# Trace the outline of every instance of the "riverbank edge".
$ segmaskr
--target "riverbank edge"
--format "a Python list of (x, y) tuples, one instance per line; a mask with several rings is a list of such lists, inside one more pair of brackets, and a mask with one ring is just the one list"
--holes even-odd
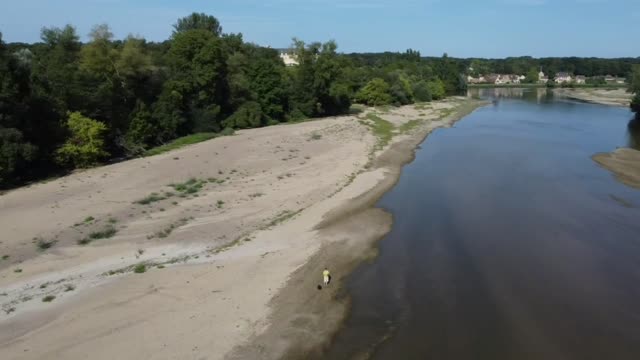
[[(379, 243), (391, 229), (393, 224), (392, 215), (376, 206), (379, 200), (396, 185), (400, 178), (403, 167), (413, 161), (420, 146), (435, 129), (449, 128), (476, 110), (490, 103), (482, 100), (465, 99), (452, 113), (441, 119), (444, 123), (433, 128), (425, 124), (408, 136), (393, 142), (373, 159), (370, 171), (385, 170), (384, 177), (374, 186), (348, 203), (327, 213), (315, 229), (322, 240), (322, 246), (305, 264), (293, 272), (286, 284), (270, 302), (271, 312), (269, 325), (265, 331), (228, 354), (228, 359), (259, 358), (308, 359), (321, 358), (341, 329), (349, 314), (351, 301), (346, 284), (352, 273), (361, 265), (377, 257)], [(332, 283), (320, 293), (315, 288), (317, 270), (322, 268), (328, 263), (332, 272)], [(345, 238), (339, 241), (330, 239)], [(315, 314), (310, 319), (309, 313)], [(308, 292), (301, 296), (300, 292)], [(289, 299), (297, 299), (294, 303)]]

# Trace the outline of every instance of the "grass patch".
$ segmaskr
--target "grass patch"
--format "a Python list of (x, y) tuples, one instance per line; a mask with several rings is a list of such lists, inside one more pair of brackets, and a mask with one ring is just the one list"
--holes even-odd
[(108, 223), (112, 224), (116, 224), (118, 221), (117, 219), (113, 218), (109, 218), (108, 221)]
[(160, 194), (153, 192), (155, 193), (152, 193), (146, 197), (136, 201), (134, 201), (134, 204), (147, 205), (152, 203), (155, 202), (161, 201), (166, 199), (166, 197), (159, 195)]
[(6, 260), (9, 259), (10, 256), (8, 255), (3, 255), (2, 258), (2, 260)]
[(249, 197), (251, 198), (255, 198), (260, 197), (265, 195), (262, 193), (253, 193), (255, 194), (250, 194)]
[(168, 185), (176, 191), (180, 193), (183, 197), (187, 195), (194, 194), (200, 191), (208, 181), (208, 180), (199, 179), (195, 178), (191, 178), (183, 183), (172, 184)]
[(406, 133), (410, 131), (420, 124), (422, 122), (421, 121), (417, 119), (413, 119), (403, 124), (399, 127), (400, 132), (402, 133)]
[(374, 135), (378, 138), (378, 142), (376, 146), (378, 150), (383, 148), (389, 143), (393, 136), (394, 127), (392, 123), (374, 114), (369, 113), (366, 117), (373, 123), (365, 123), (373, 129)]
[(217, 208), (222, 208), (225, 203), (224, 201), (220, 200), (218, 200), (216, 204)]
[(284, 210), (273, 219), (268, 225), (268, 227), (272, 227), (284, 222), (290, 219), (302, 211), (302, 210), (295, 211), (295, 212), (287, 210)]
[(154, 234), (147, 237), (148, 239), (157, 238), (165, 238), (169, 236), (175, 229), (184, 225), (188, 222), (189, 219), (185, 218), (183, 218), (178, 221), (171, 224), (166, 228)]
[(147, 269), (147, 268), (146, 264), (142, 263), (141, 264), (137, 264), (133, 269), (134, 273), (145, 273)]
[(65, 284), (65, 290), (63, 291), (68, 292), (75, 290), (75, 286), (71, 284), (67, 284), (66, 286)]
[(310, 137), (309, 140), (320, 140), (322, 137), (322, 135), (317, 133), (313, 133)]
[(113, 237), (117, 232), (116, 228), (110, 225), (103, 229), (98, 231), (93, 232), (88, 235), (89, 236), (78, 241), (78, 244), (83, 245), (89, 244), (91, 242), (95, 240), (97, 240), (109, 238)]
[(45, 296), (42, 300), (44, 302), (49, 302), (53, 301), (56, 297), (53, 295), (49, 295)]
[(89, 216), (84, 219), (84, 223), (88, 223), (93, 221), (94, 220), (96, 219), (92, 216)]
[(16, 273), (21, 273), (23, 270), (20, 268), (18, 268), (13, 271)]
[(414, 105), (414, 109), (419, 110), (424, 110), (430, 108), (428, 107), (430, 106), (425, 103), (417, 103)]
[[(209, 140), (224, 135), (220, 133), (204, 132), (206, 133), (198, 133), (182, 137), (174, 140), (168, 143), (148, 150), (143, 153), (143, 156), (151, 156), (160, 154), (183, 147), (189, 145)], [(226, 135), (233, 135), (232, 134), (223, 134)]]

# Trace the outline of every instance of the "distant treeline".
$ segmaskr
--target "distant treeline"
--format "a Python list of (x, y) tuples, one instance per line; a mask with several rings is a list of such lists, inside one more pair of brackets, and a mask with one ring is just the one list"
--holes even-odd
[[(466, 90), (464, 77), (470, 66), (493, 72), (512, 73), (538, 65), (537, 60), (524, 58), (500, 60), (455, 59), (450, 57), (424, 58), (417, 52), (369, 54), (338, 54), (336, 42), (306, 44), (294, 39), (291, 52), (299, 65), (286, 67), (276, 50), (244, 42), (242, 35), (224, 33), (216, 17), (195, 13), (176, 22), (171, 38), (161, 43), (155, 43), (131, 36), (121, 40), (115, 39), (107, 25), (97, 25), (89, 35), (90, 41), (83, 44), (73, 26), (42, 28), (40, 43), (4, 43), (0, 33), (0, 188), (13, 186), (77, 168), (92, 166), (109, 160), (137, 156), (151, 148), (194, 133), (231, 133), (235, 129), (250, 128), (317, 117), (346, 114), (354, 101), (369, 105), (404, 104), (437, 99)], [(629, 71), (632, 59), (609, 60), (587, 59), (598, 66), (590, 73), (622, 75)], [(579, 72), (562, 64), (572, 64), (570, 59), (556, 61), (553, 70)]]
[(619, 58), (613, 59), (568, 57), (552, 58), (513, 57), (504, 59), (461, 59), (471, 76), (484, 75), (493, 73), (500, 74), (512, 74), (525, 75), (532, 70), (536, 72), (541, 70), (546, 74), (555, 74), (559, 72), (565, 72), (575, 75), (583, 75), (589, 77), (604, 76), (609, 75), (619, 77), (628, 77), (631, 72), (634, 65), (640, 64), (640, 57), (634, 58)]

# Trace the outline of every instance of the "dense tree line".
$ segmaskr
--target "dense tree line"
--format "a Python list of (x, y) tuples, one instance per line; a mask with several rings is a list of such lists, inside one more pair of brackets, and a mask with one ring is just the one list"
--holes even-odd
[(503, 59), (460, 59), (466, 66), (470, 75), (476, 76), (480, 74), (486, 75), (491, 73), (528, 75), (533, 71), (537, 73), (541, 69), (546, 74), (554, 74), (558, 72), (566, 72), (576, 75), (583, 75), (589, 77), (596, 77), (609, 75), (621, 77), (628, 77), (634, 64), (640, 64), (640, 57), (636, 58), (619, 58), (615, 59), (593, 58), (582, 58), (574, 57), (552, 58), (512, 57)]
[(629, 86), (628, 91), (634, 95), (631, 102), (631, 108), (635, 115), (636, 119), (640, 121), (640, 65), (634, 65), (633, 69), (630, 76), (629, 81), (628, 80)]
[(0, 187), (14, 186), (24, 182), (75, 168), (92, 166), (111, 159), (137, 156), (147, 149), (179, 137), (200, 132), (230, 132), (234, 129), (250, 128), (307, 118), (346, 114), (354, 100), (373, 105), (400, 104), (437, 99), (460, 90), (460, 67), (447, 59), (426, 61), (415, 50), (402, 54), (388, 54), (374, 58), (338, 54), (336, 42), (306, 44), (294, 39), (292, 50), (300, 65), (286, 68), (277, 51), (244, 42), (241, 34), (224, 33), (217, 18), (203, 14), (193, 14), (176, 22), (171, 38), (161, 43), (151, 43), (133, 36), (118, 41), (106, 24), (93, 27), (87, 43), (83, 43), (73, 26), (42, 28), (40, 43), (4, 43), (0, 34)]
[[(34, 44), (4, 43), (0, 33), (0, 188), (18, 185), (25, 182), (76, 168), (92, 166), (108, 160), (138, 156), (148, 149), (193, 133), (230, 133), (235, 129), (250, 128), (310, 118), (348, 113), (352, 102), (374, 105), (399, 105), (442, 98), (466, 90), (464, 75), (472, 64), (481, 70), (486, 62), (493, 72), (516, 73), (520, 71), (512, 59), (500, 60), (457, 59), (446, 56), (425, 58), (412, 49), (402, 53), (340, 54), (334, 41), (307, 44), (295, 39), (291, 50), (298, 62), (297, 66), (286, 67), (276, 50), (244, 42), (241, 34), (224, 33), (221, 25), (215, 17), (202, 14), (193, 14), (177, 21), (171, 39), (156, 44), (134, 36), (118, 40), (107, 25), (98, 25), (89, 33), (89, 42), (83, 43), (73, 26), (42, 28), (40, 42)], [(631, 60), (576, 59), (594, 63), (590, 71), (618, 75), (629, 72)], [(538, 66), (537, 59), (523, 62), (523, 70)], [(580, 72), (572, 68), (563, 68), (561, 60), (556, 70)]]

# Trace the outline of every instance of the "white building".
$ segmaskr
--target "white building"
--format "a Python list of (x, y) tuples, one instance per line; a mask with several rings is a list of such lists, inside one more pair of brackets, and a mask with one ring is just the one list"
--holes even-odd
[(558, 84), (571, 82), (573, 80), (570, 74), (569, 74), (565, 72), (560, 72), (556, 74), (555, 81)]
[(280, 52), (280, 57), (283, 61), (286, 66), (294, 66), (299, 65), (296, 55), (289, 52)]

